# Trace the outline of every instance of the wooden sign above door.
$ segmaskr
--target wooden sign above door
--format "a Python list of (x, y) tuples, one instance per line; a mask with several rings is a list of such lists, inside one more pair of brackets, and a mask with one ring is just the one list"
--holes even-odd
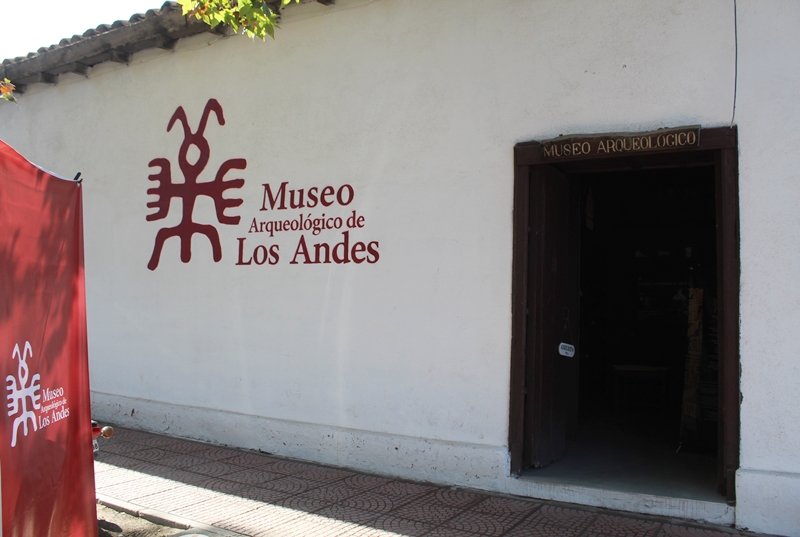
[(557, 161), (614, 156), (621, 156), (634, 153), (646, 153), (682, 150), (699, 147), (700, 143), (700, 126), (695, 126), (666, 129), (640, 133), (612, 133), (602, 134), (561, 136), (557, 138), (540, 142), (539, 147), (542, 161)]

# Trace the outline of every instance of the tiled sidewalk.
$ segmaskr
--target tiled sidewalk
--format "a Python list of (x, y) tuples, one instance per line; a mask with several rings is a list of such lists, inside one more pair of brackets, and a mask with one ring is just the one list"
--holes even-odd
[(614, 512), (503, 497), (406, 482), (232, 449), (171, 438), (118, 427), (116, 437), (101, 443), (101, 451), (95, 464), (98, 497), (104, 497), (122, 505), (126, 503), (189, 520), (197, 526), (211, 526), (253, 537), (419, 536), (442, 537), (508, 536), (575, 537), (581, 536), (646, 537), (726, 537), (745, 535), (729, 528), (704, 527)]

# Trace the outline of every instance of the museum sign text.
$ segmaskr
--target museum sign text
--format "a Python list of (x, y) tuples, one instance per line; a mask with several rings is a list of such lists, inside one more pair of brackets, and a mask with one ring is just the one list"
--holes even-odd
[(632, 134), (606, 134), (559, 137), (554, 139), (541, 142), (543, 160), (560, 160), (615, 155), (619, 156), (636, 153), (665, 151), (690, 148), (699, 146), (699, 139), (700, 127), (693, 126)]
[[(215, 119), (220, 126), (225, 126), (224, 110), (216, 99), (208, 99), (197, 127), (193, 130), (184, 108), (179, 106), (168, 123), (167, 132), (179, 123), (183, 128), (183, 140), (178, 153), (178, 167), (183, 178), (176, 177), (169, 158), (161, 157), (150, 160), (149, 167), (158, 170), (148, 176), (157, 185), (147, 190), (147, 194), (156, 197), (146, 205), (155, 211), (145, 217), (147, 221), (166, 220), (173, 208), (181, 207), (180, 220), (176, 225), (157, 230), (151, 256), (147, 266), (152, 271), (158, 267), (166, 240), (177, 238), (180, 243), (180, 260), (186, 264), (192, 259), (192, 240), (194, 235), (205, 236), (210, 243), (213, 262), (220, 262), (223, 257), (221, 238), (217, 226), (238, 226), (244, 236), (236, 237), (236, 266), (261, 265), (275, 265), (284, 262), (290, 265), (349, 264), (376, 264), (380, 258), (379, 241), (362, 238), (367, 219), (352, 205), (356, 197), (356, 190), (351, 184), (323, 185), (298, 188), (291, 187), (288, 181), (262, 184), (263, 194), (258, 215), (244, 221), (238, 216), (227, 211), (244, 205), (244, 199), (234, 196), (245, 184), (244, 178), (228, 178), (229, 173), (245, 170), (248, 162), (243, 157), (225, 160), (215, 172), (213, 180), (199, 180), (210, 160), (210, 145), (204, 134), (207, 126)], [(202, 197), (209, 198), (214, 204), (216, 223), (197, 221), (195, 211), (196, 201)], [(290, 254), (283, 253), (277, 239), (286, 237), (294, 243)]]

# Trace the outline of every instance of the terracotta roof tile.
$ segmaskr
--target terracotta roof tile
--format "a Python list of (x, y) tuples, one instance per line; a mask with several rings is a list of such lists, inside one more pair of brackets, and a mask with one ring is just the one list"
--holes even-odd
[(156, 45), (157, 38), (166, 36), (172, 39), (178, 39), (211, 30), (207, 25), (192, 17), (183, 17), (180, 5), (176, 2), (167, 1), (158, 9), (152, 9), (143, 14), (135, 14), (127, 20), (119, 20), (109, 24), (103, 24), (87, 30), (82, 34), (62, 39), (56, 44), (41, 48), (24, 56), (3, 60), (0, 69), (0, 79), (7, 77), (23, 92), (26, 84), (43, 80), (41, 74), (56, 75), (70, 71), (70, 66), (79, 63), (90, 67), (112, 59), (112, 50), (125, 56)]
[[(58, 43), (16, 58), (4, 59), (0, 65), (0, 79), (8, 78), (16, 85), (18, 93), (24, 93), (27, 85), (40, 82), (55, 83), (59, 74), (75, 72), (85, 75), (92, 66), (108, 61), (128, 61), (133, 53), (150, 48), (164, 46), (165, 38), (172, 43), (182, 38), (208, 31), (216, 31), (194, 17), (185, 17), (179, 4), (173, 1), (167, 1), (159, 8), (132, 15), (127, 21), (121, 20), (86, 30), (83, 34), (61, 39)], [(320, 4), (331, 5), (335, 0), (316, 0)], [(226, 29), (219, 32), (224, 35), (231, 35)], [(301, 3), (313, 2), (314, 0), (301, 0)]]

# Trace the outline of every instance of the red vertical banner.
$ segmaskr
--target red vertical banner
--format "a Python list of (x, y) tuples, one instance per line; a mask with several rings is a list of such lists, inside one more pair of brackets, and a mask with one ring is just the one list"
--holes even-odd
[(2, 495), (2, 537), (65, 536), (83, 537), (97, 535), (91, 428), (85, 297), (81, 187), (78, 183), (57, 177), (33, 165), (0, 140), (0, 367), (6, 404), (0, 410), (0, 488)]

